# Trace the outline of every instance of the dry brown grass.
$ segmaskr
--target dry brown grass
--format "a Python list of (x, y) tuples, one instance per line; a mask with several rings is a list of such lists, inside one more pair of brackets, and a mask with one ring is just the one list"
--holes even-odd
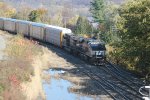
[(42, 73), (42, 78), (45, 82), (50, 84), (51, 77), (50, 74), (48, 74), (44, 73), (43, 75)]
[(114, 50), (115, 49), (111, 46), (110, 45), (106, 45), (106, 49), (108, 54)]
[[(49, 66), (47, 65), (48, 66), (43, 66), (43, 69), (46, 70), (50, 69), (51, 68), (63, 68), (68, 69), (73, 67), (70, 66), (72, 66), (67, 60), (59, 56), (55, 53), (52, 51), (48, 50), (48, 48), (44, 48), (44, 52), (48, 52), (45, 54), (48, 54), (43, 56), (49, 56), (47, 58), (49, 59), (47, 59), (49, 62)], [(41, 60), (42, 60), (42, 59), (41, 58)], [(46, 61), (46, 60), (45, 59), (45, 61)]]
[(0, 100), (2, 99), (7, 100), (24, 100), (25, 98), (20, 92), (22, 88), (20, 84), (23, 82), (27, 81), (31, 81), (30, 77), (34, 75), (34, 70), (32, 64), (34, 56), (38, 55), (40, 51), (41, 52), (42, 52), (40, 48), (39, 47), (36, 42), (30, 41), (25, 39), (20, 36), (14, 36), (16, 37), (11, 38), (7, 44), (5, 52), (6, 52), (7, 56), (8, 59), (6, 61), (0, 62)]

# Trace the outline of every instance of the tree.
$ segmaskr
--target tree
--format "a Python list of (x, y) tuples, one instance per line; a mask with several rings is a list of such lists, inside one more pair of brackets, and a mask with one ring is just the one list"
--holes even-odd
[(29, 15), (29, 21), (31, 21), (35, 22), (39, 21), (40, 17), (40, 15), (38, 11), (36, 10), (35, 10), (31, 11), (31, 13)]
[(90, 34), (92, 31), (92, 27), (89, 22), (85, 17), (81, 17), (81, 15), (78, 19), (77, 24), (75, 29), (75, 33), (78, 34)]
[(44, 8), (38, 8), (38, 9), (31, 11), (29, 15), (29, 20), (35, 22), (41, 22), (46, 23), (47, 19), (47, 17), (46, 19), (47, 13), (48, 11)]
[(116, 25), (115, 25), (116, 23), (116, 17), (118, 13), (117, 14), (117, 10), (118, 6), (112, 2), (108, 2), (103, 0), (93, 0), (93, 2), (91, 2), (91, 10), (90, 10), (96, 22), (98, 22), (100, 27), (98, 29), (98, 33), (102, 33), (100, 35), (100, 39), (101, 39), (107, 43), (107, 44), (111, 44), (114, 40), (116, 38), (117, 38), (115, 34), (114, 35), (115, 31), (114, 32)]
[(11, 6), (6, 4), (2, 2), (0, 2), (0, 16), (5, 17), (9, 17), (9, 18), (13, 17), (16, 13), (16, 9), (12, 7)]
[(116, 34), (117, 30), (116, 26), (118, 14), (118, 13), (117, 9), (118, 11), (118, 5), (117, 5), (112, 2), (107, 2), (105, 6), (104, 12), (105, 16), (104, 18), (105, 20), (103, 24), (104, 29), (102, 30), (104, 34), (101, 35), (103, 35), (103, 39), (107, 44), (111, 44), (115, 41), (119, 39), (116, 38), (118, 38)]
[(77, 23), (77, 21), (79, 17), (79, 15), (77, 15), (69, 19), (68, 23), (66, 24), (73, 25), (75, 26)]
[(25, 20), (29, 20), (29, 17), (28, 17), (30, 13), (32, 10), (33, 9), (27, 6), (28, 5), (23, 4), (23, 6), (22, 4), (20, 8), (19, 6), (19, 9), (15, 15), (14, 14), (13, 18), (18, 19)]
[(64, 24), (63, 24), (62, 20), (63, 20), (62, 14), (59, 10), (59, 12), (55, 14), (52, 18), (54, 20), (51, 20), (51, 24), (54, 25), (61, 26), (62, 28)]
[(77, 21), (79, 17), (79, 15), (77, 15), (69, 19), (66, 27), (72, 30), (73, 31), (75, 31), (75, 27), (77, 23)]
[(150, 33), (150, 0), (134, 0), (127, 2), (127, 3), (120, 7), (119, 12), (120, 17), (118, 17), (117, 27), (119, 32), (117, 34), (119, 37), (120, 41), (114, 44), (114, 45), (117, 49), (116, 48), (117, 52), (121, 55), (118, 55), (123, 59), (121, 59), (124, 64), (128, 65), (129, 68), (135, 70), (136, 70), (139, 72), (147, 73), (150, 72)]
[(48, 17), (47, 13), (48, 15), (48, 10), (44, 8), (38, 8), (37, 10), (39, 14), (40, 20), (39, 21), (43, 23), (47, 23), (48, 22), (48, 18), (46, 17)]
[(102, 23), (104, 20), (104, 16), (105, 4), (104, 0), (94, 0), (91, 2), (91, 6), (90, 10), (96, 22)]

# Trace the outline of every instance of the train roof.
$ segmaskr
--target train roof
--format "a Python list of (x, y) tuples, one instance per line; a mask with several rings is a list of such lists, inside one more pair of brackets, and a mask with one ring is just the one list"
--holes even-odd
[(46, 25), (42, 23), (33, 22), (29, 22), (33, 25), (39, 26), (46, 27)]
[(64, 32), (65, 33), (72, 33), (72, 31), (70, 29), (57, 26), (49, 25), (50, 24), (45, 24), (41, 23), (31, 22), (32, 25), (40, 26), (50, 28), (57, 29)]
[(65, 33), (72, 33), (72, 31), (70, 29), (57, 26), (49, 25), (48, 24), (45, 26), (52, 28), (60, 30), (64, 32)]
[(19, 20), (17, 19), (7, 18), (3, 18), (1, 19), (12, 21), (17, 22)]
[(65, 33), (68, 33), (73, 34), (71, 30), (67, 28), (64, 28), (59, 26), (55, 26), (47, 24), (40, 23), (28, 21), (15, 19), (10, 18), (6, 18), (0, 17), (0, 19), (12, 21), (17, 22), (25, 23), (29, 23), (29, 24), (41, 27), (44, 27), (56, 29), (61, 31)]
[(22, 20), (17, 19), (7, 18), (0, 17), (0, 19), (12, 21), (25, 23), (32, 23), (30, 21)]
[(0, 17), (0, 19), (5, 19), (1, 17)]
[(18, 20), (18, 22), (25, 23), (31, 23), (31, 21), (22, 20)]

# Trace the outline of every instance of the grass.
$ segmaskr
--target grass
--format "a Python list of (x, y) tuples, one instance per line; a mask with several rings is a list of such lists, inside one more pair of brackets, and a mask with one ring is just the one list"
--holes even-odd
[(25, 98), (26, 97), (21, 94), (21, 90), (22, 88), (20, 84), (23, 82), (30, 81), (31, 81), (30, 77), (34, 75), (34, 70), (32, 64), (33, 61), (35, 56), (39, 55), (40, 51), (41, 53), (42, 51), (37, 43), (37, 42), (32, 41), (24, 39), (22, 36), (15, 36), (8, 41), (5, 51), (7, 55), (7, 59), (4, 61), (0, 62), (0, 100), (24, 100)]

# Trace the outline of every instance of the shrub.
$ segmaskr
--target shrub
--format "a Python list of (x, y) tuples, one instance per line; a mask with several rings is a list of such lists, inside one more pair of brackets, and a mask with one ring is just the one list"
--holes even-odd
[[(32, 64), (33, 61), (35, 56), (39, 55), (40, 52), (42, 52), (39, 45), (37, 45), (37, 42), (32, 41), (25, 39), (21, 36), (16, 36), (12, 38), (7, 43), (6, 49), (5, 51), (7, 55), (7, 59), (5, 61), (1, 62), (0, 63), (0, 97), (3, 96), (5, 100), (6, 99), (8, 99), (21, 100), (19, 99), (23, 100), (24, 98), (24, 96), (20, 93), (21, 89), (21, 87), (20, 83), (23, 82), (32, 80), (30, 78), (33, 74), (34, 76), (34, 70)], [(13, 98), (14, 96), (15, 98), (15, 99)]]

